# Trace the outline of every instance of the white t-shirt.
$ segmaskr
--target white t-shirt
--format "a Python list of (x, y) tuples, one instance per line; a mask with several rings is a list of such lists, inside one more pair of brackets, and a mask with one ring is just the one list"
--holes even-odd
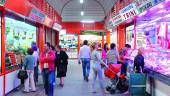
[(83, 45), (80, 49), (79, 58), (90, 58), (90, 47), (86, 45)]

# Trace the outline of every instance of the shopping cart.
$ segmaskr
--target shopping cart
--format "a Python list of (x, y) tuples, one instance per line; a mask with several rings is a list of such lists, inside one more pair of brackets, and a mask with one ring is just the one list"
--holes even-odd
[(126, 76), (124, 74), (120, 75), (117, 73), (120, 73), (121, 69), (121, 64), (109, 64), (107, 68), (105, 68), (104, 72), (105, 76), (109, 78), (111, 82), (111, 85), (107, 86), (106, 89), (108, 91), (112, 94), (114, 94), (117, 89), (124, 92), (126, 90), (121, 88), (124, 88), (128, 89), (128, 86), (124, 86), (123, 82), (124, 83), (127, 83), (122, 80), (125, 80), (126, 82)]

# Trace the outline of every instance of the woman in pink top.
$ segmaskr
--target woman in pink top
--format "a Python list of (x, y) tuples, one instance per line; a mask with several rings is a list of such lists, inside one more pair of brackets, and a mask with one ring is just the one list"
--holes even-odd
[(45, 42), (44, 49), (45, 49), (44, 52), (43, 51), (40, 55), (40, 63), (43, 77), (45, 92), (47, 96), (54, 96), (54, 90), (55, 74), (55, 65), (54, 63), (55, 59), (55, 55), (54, 51), (52, 51), (50, 47), (52, 47), (49, 45), (51, 44), (47, 42), (46, 44)]
[(105, 42), (104, 47), (102, 50), (102, 58), (105, 64), (106, 63), (107, 65), (107, 55), (108, 47), (108, 43), (106, 43)]

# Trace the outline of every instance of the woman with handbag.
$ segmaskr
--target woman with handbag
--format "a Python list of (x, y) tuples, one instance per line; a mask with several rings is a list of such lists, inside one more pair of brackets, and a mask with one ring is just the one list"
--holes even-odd
[(34, 92), (36, 91), (34, 79), (34, 68), (35, 60), (33, 56), (32, 57), (33, 51), (31, 48), (28, 48), (27, 53), (29, 54), (25, 56), (27, 57), (25, 57), (23, 65), (24, 65), (24, 69), (26, 70), (28, 77), (29, 78), (25, 79), (24, 84), (24, 92), (30, 92), (30, 88), (31, 86), (31, 91)]

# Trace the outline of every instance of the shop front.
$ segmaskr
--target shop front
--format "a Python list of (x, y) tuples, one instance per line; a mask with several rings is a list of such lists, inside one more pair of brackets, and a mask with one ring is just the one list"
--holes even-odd
[[(113, 23), (113, 27), (117, 27), (118, 31), (118, 40), (119, 44), (127, 43), (133, 46), (134, 46), (131, 56), (133, 58), (136, 56), (138, 51), (136, 49), (143, 47), (145, 50), (144, 54), (145, 62), (145, 69), (147, 77), (147, 81), (146, 90), (149, 93), (153, 96), (169, 96), (170, 92), (166, 89), (170, 89), (170, 74), (169, 70), (170, 66), (170, 59), (169, 61), (170, 53), (170, 49), (169, 51), (170, 45), (170, 22), (170, 15), (169, 17), (170, 11), (170, 1), (168, 0), (134, 0), (133, 4), (131, 4), (124, 8), (119, 11), (119, 13), (112, 18)], [(133, 24), (127, 24), (128, 20), (132, 19), (133, 17)], [(116, 21), (122, 21), (114, 25)], [(120, 38), (126, 40), (119, 40)], [(126, 34), (125, 38), (123, 35), (125, 35)], [(134, 7), (131, 6), (133, 5)], [(116, 18), (119, 17), (121, 18)], [(126, 31), (121, 31), (124, 30)]]
[[(19, 7), (13, 4), (14, 0), (1, 0), (0, 3), (0, 35), (1, 33), (0, 39), (1, 43), (0, 44), (0, 71), (0, 86), (1, 84), (0, 92), (0, 96), (4, 96), (19, 86), (21, 83), (17, 76), (18, 72), (21, 67), (22, 62), (23, 63), (25, 55), (27, 54), (27, 48), (30, 48), (32, 42), (36, 42), (40, 50), (38, 51), (42, 52), (45, 40), (45, 26), (51, 28), (52, 30), (52, 27), (46, 26), (47, 22), (44, 22), (46, 15), (33, 6), (26, 0), (18, 0), (16, 1), (22, 5)], [(2, 4), (1, 5), (1, 1), (7, 1)], [(53, 40), (56, 41), (56, 39)], [(52, 22), (51, 20), (50, 23)]]
[(155, 86), (150, 93), (155, 94), (155, 96), (168, 96), (170, 93), (168, 90), (167, 91), (160, 88), (165, 87), (163, 88), (169, 89), (170, 87), (170, 82), (166, 82), (170, 80), (170, 52), (169, 48), (170, 40), (170, 16), (169, 17), (170, 11), (170, 2), (167, 0), (157, 5), (142, 13), (136, 17), (136, 46), (137, 48), (142, 47), (144, 47), (146, 52), (145, 55), (145, 67), (148, 72), (148, 75), (150, 75), (150, 79), (153, 79), (154, 83), (152, 82), (149, 83), (150, 86)]

